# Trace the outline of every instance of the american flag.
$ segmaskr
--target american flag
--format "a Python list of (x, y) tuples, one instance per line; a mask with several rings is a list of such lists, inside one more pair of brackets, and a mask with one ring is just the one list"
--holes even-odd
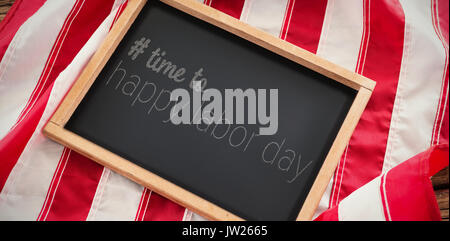
[[(422, 165), (429, 169), (448, 164), (449, 115), (448, 106), (448, 76), (449, 2), (444, 0), (206, 0), (200, 2), (225, 13), (346, 68), (376, 81), (377, 85), (370, 101), (344, 153), (315, 215), (320, 220), (403, 220), (408, 219), (435, 220), (440, 218), (430, 184), (423, 181)], [(200, 216), (64, 147), (44, 137), (41, 130), (75, 80), (127, 5), (127, 0), (17, 0), (0, 26), (0, 220), (203, 220)], [(412, 189), (413, 195), (407, 196), (408, 186), (424, 182)]]

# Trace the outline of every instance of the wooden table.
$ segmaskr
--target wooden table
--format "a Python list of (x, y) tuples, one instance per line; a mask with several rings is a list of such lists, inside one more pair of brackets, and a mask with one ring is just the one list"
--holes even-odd
[(439, 172), (431, 178), (436, 196), (441, 212), (441, 216), (443, 221), (449, 221), (449, 167), (447, 167)]
[(8, 11), (14, 2), (16, 0), (0, 0), (0, 21), (2, 21)]
[[(437, 200), (441, 211), (442, 221), (449, 221), (449, 167), (441, 171), (431, 178), (432, 181)], [(8, 11), (14, 2), (16, 0), (0, 0), (0, 21), (2, 21)]]

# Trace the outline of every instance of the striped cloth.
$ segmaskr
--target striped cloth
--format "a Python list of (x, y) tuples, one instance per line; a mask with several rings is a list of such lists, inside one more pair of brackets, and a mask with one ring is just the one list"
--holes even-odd
[[(345, 151), (316, 213), (320, 220), (362, 220), (366, 219), (389, 220), (413, 219), (434, 220), (441, 218), (436, 215), (435, 198), (426, 186), (415, 195), (392, 188), (398, 179), (423, 182), (423, 163), (433, 163), (431, 156), (438, 149), (448, 154), (449, 123), (448, 118), (448, 30), (449, 2), (443, 0), (205, 0), (206, 4), (339, 65), (377, 81), (377, 86)], [(203, 220), (198, 215), (44, 137), (41, 130), (73, 82), (100, 44), (127, 4), (127, 0), (17, 0), (0, 26), (0, 220)], [(398, 205), (412, 200), (428, 206), (416, 210), (410, 205)], [(390, 198), (394, 192), (403, 194), (394, 199)], [(420, 200), (426, 194), (427, 200)], [(394, 171), (398, 169), (411, 171)]]

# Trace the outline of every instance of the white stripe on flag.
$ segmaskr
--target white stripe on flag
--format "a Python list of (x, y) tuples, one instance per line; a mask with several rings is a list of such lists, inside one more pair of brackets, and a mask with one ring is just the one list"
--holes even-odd
[[(363, 26), (364, 22), (363, 15), (363, 2), (359, 0), (328, 0), (320, 39), (317, 52), (317, 55), (324, 58), (353, 72), (354, 72), (357, 64), (361, 40), (363, 32)], [(333, 180), (335, 178), (332, 178), (320, 202), (314, 217), (316, 217), (329, 208), (329, 200), (331, 195)]]
[(363, 30), (363, 2), (359, 0), (328, 0), (320, 41), (317, 52), (317, 55), (324, 58), (353, 72), (354, 72), (357, 64), (358, 56)]
[(432, 21), (431, 4), (430, 0), (407, 0), (409, 1), (400, 0), (405, 14), (405, 37), (401, 69), (389, 134), (383, 169), (383, 173), (418, 153), (427, 149), (430, 145), (433, 127), (440, 95), (442, 79), (445, 62), (445, 50), (435, 32)]
[(7, 49), (3, 58), (0, 64), (0, 140), (4, 137), (15, 123), (26, 104), (38, 81), (46, 63), (47, 59), (60, 30), (72, 8), (76, 0), (63, 1), (57, 0), (49, 0), (32, 16), (20, 27)]
[(115, 0), (113, 5), (112, 8), (112, 12), (113, 12), (117, 13), (118, 9), (119, 8), (121, 4), (122, 4), (127, 0)]
[(315, 212), (313, 216), (313, 220), (315, 219), (321, 214), (328, 209), (329, 209), (329, 206), (331, 195), (333, 185), (334, 175), (333, 176), (330, 180), (329, 184), (328, 184), (326, 189), (323, 195)]
[(105, 168), (103, 173), (95, 195), (93, 204), (91, 207), (87, 220), (113, 220), (134, 221), (142, 193), (144, 189), (143, 187), (116, 173)]
[(288, 0), (246, 0), (244, 4), (240, 19), (242, 21), (262, 30), (271, 34), (278, 37), (280, 33), (285, 15)]
[(192, 214), (190, 220), (187, 221), (208, 221), (207, 219), (197, 214), (192, 212)]
[(192, 216), (194, 213), (188, 209), (186, 207), (185, 212), (183, 216), (182, 221), (192, 221)]
[[(59, 161), (63, 148), (64, 147), (43, 136), (41, 130), (50, 117), (73, 82), (92, 55), (93, 55), (107, 34), (116, 12), (112, 12), (108, 17), (100, 26), (70, 64), (58, 77), (55, 81), (46, 107), (44, 112), (35, 131), (30, 139), (16, 164), (10, 174), (0, 195), (0, 220), (36, 220), (44, 202), (51, 180)], [(59, 13), (50, 11), (50, 15), (46, 18), (52, 18)], [(49, 14), (49, 12), (41, 12), (39, 11), (35, 14)]]
[(384, 214), (382, 200), (380, 190), (381, 178), (377, 177), (341, 201), (338, 207), (338, 211), (339, 221), (386, 221)]

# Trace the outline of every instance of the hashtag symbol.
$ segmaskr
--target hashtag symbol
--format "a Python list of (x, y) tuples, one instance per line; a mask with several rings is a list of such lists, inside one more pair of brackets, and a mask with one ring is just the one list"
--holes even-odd
[(134, 45), (133, 45), (128, 53), (128, 56), (132, 56), (131, 59), (134, 60), (139, 56), (139, 55), (144, 53), (144, 49), (148, 48), (149, 44), (151, 40), (144, 37), (140, 39), (142, 40), (137, 41), (136, 40)]

